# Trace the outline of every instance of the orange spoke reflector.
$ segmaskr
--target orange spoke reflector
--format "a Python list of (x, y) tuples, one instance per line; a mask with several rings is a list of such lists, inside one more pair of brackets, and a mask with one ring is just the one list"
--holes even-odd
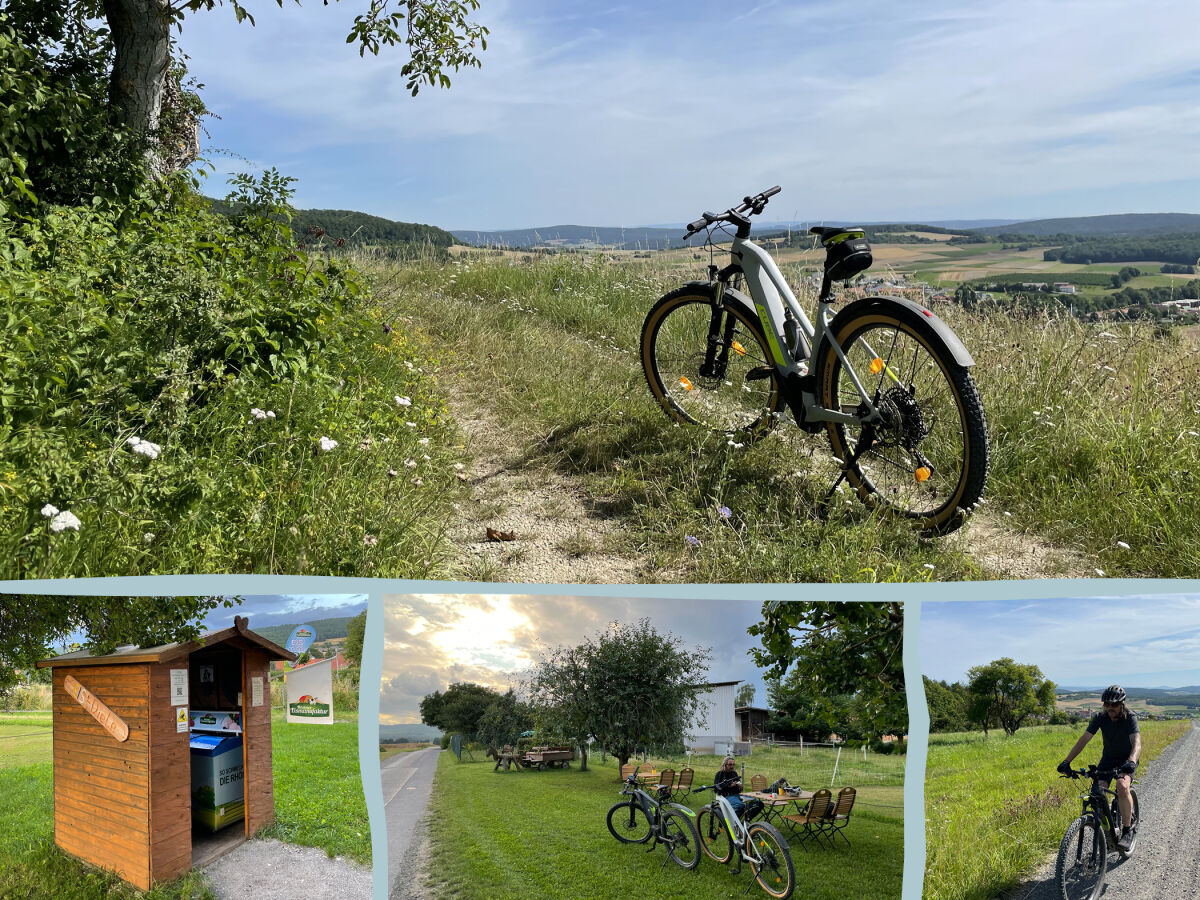
[(742, 356), (746, 355), (746, 351), (744, 347), (737, 341), (735, 340), (731, 342), (731, 348), (737, 353)]
[(689, 391), (693, 389), (693, 384), (686, 376), (682, 376), (679, 378), (679, 382), (685, 389)]
[(914, 474), (916, 481), (922, 483), (928, 480), (931, 476), (931, 471), (929, 467), (922, 466), (916, 469)]
[(872, 374), (878, 374), (884, 369), (884, 363), (882, 359), (876, 356), (871, 362), (869, 367)]

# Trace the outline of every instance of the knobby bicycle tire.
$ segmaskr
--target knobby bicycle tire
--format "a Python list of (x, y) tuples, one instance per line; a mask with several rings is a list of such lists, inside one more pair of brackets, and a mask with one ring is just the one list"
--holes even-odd
[(1101, 824), (1093, 814), (1079, 816), (1070, 824), (1061, 842), (1056, 863), (1056, 880), (1062, 900), (1097, 900), (1103, 888), (1107, 866), (1107, 847)]
[[(647, 314), (641, 334), (641, 355), (644, 375), (652, 394), (670, 418), (678, 422), (703, 426), (717, 432), (736, 434), (752, 440), (765, 434), (775, 423), (781, 403), (780, 385), (761, 324), (736, 302), (726, 302), (722, 309), (722, 339), (728, 333), (730, 341), (721, 340), (721, 351), (725, 357), (725, 368), (718, 374), (702, 374), (715, 298), (701, 287), (685, 286), (662, 297)], [(733, 332), (726, 331), (728, 323), (732, 320)], [(747, 379), (752, 372), (761, 377)]]
[(759, 886), (771, 896), (783, 900), (790, 897), (795, 887), (795, 870), (786, 839), (782, 835), (773, 825), (763, 822), (753, 822), (748, 827), (747, 843), (756, 854), (764, 860), (764, 865), (760, 867), (752, 862), (751, 867)]
[(667, 851), (670, 858), (678, 865), (687, 870), (695, 869), (699, 865), (701, 857), (701, 842), (694, 823), (689, 816), (679, 810), (668, 810), (664, 813), (661, 828), (663, 837), (667, 842)]
[[(863, 428), (827, 422), (827, 432), (835, 456), (847, 467), (846, 480), (868, 508), (883, 506), (900, 513), (924, 533), (941, 536), (958, 528), (984, 493), (988, 470), (988, 444), (986, 419), (979, 394), (968, 369), (957, 363), (943, 342), (916, 318), (916, 314), (899, 304), (873, 304), (856, 313), (848, 309), (832, 323), (833, 334), (872, 400), (885, 414), (889, 425), (877, 430), (876, 442), (851, 465)], [(856, 412), (862, 399), (829, 341), (822, 341), (814, 367), (821, 405), (834, 411)]]
[(653, 835), (653, 826), (645, 810), (634, 801), (623, 801), (610, 808), (607, 815), (607, 824), (611, 834), (622, 843), (645, 844)]
[(696, 826), (702, 848), (705, 854), (718, 863), (727, 864), (732, 858), (734, 850), (733, 839), (720, 815), (707, 806), (700, 810), (697, 816)]

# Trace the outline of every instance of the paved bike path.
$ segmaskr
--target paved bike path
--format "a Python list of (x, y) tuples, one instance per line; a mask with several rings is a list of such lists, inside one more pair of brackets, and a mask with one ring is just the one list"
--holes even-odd
[(400, 754), (386, 761), (381, 768), (381, 775), (387, 832), (389, 893), (391, 900), (415, 900), (426, 897), (419, 884), (420, 852), (424, 831), (421, 822), (429, 800), (440, 748), (431, 748)]
[[(1144, 777), (1136, 775), (1141, 821), (1135, 853), (1122, 860), (1117, 854), (1111, 854), (1102, 898), (1114, 900), (1154, 900), (1200, 898), (1200, 853), (1195, 830), (1195, 812), (1200, 806), (1200, 727), (1193, 726), (1185, 735), (1168, 746), (1161, 756), (1150, 764)], [(1055, 853), (1032, 880), (1026, 883), (1010, 895), (1010, 900), (1060, 900), (1055, 877)]]

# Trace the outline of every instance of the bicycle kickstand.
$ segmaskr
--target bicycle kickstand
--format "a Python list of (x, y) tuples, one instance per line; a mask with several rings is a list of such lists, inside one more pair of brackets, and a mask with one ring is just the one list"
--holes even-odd
[(837, 489), (846, 478), (851, 468), (857, 464), (858, 459), (872, 447), (875, 441), (875, 426), (866, 423), (862, 429), (858, 442), (853, 453), (848, 460), (844, 461), (839, 475), (825, 496), (826, 501), (830, 500)]

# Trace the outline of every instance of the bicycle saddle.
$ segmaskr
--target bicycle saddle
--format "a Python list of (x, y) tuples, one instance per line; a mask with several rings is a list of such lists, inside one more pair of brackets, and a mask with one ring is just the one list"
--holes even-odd
[(833, 238), (844, 234), (848, 236), (862, 236), (862, 229), (858, 228), (842, 227), (825, 227), (817, 226), (809, 229), (809, 233), (818, 236), (823, 243), (827, 243)]

